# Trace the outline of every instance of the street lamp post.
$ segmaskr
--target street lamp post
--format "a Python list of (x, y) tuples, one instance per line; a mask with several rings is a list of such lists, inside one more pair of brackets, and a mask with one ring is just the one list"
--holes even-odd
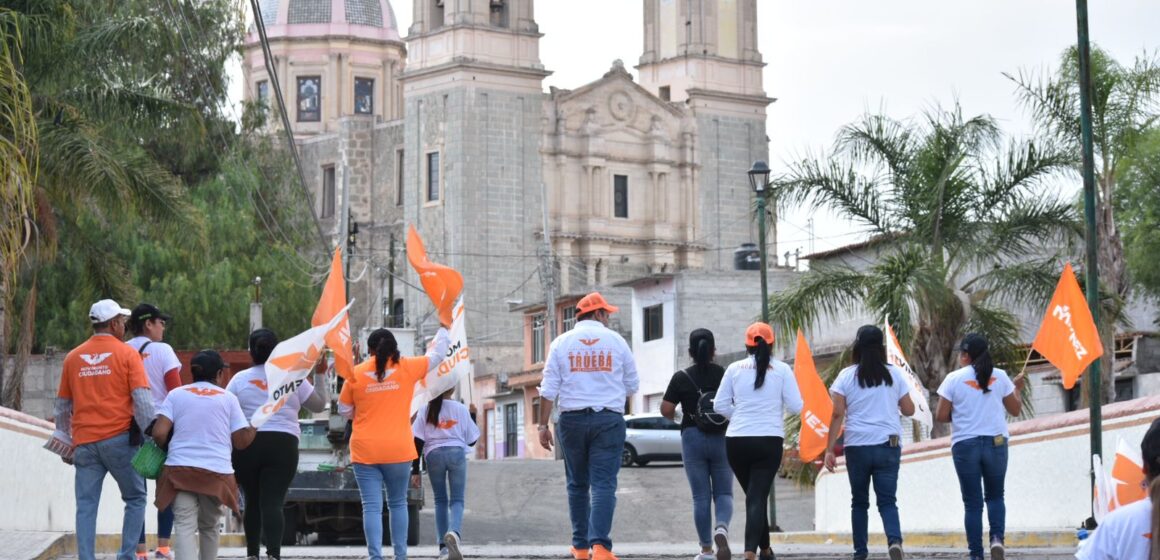
[[(769, 324), (769, 317), (767, 285), (767, 254), (765, 217), (766, 211), (766, 198), (765, 191), (769, 184), (770, 169), (765, 161), (755, 161), (748, 173), (751, 188), (753, 189), (757, 199), (758, 215), (761, 295), (762, 322)], [(770, 530), (774, 532), (782, 532), (777, 523), (776, 493), (775, 488), (771, 487), (769, 498), (769, 508)]]

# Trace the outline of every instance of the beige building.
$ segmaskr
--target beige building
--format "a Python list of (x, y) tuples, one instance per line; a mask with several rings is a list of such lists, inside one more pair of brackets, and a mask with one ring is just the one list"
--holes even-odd
[[(768, 159), (765, 110), (771, 101), (762, 88), (763, 61), (757, 49), (756, 0), (645, 0), (624, 9), (644, 9), (644, 42), (636, 82), (620, 60), (607, 73), (576, 89), (544, 91), (543, 80), (550, 74), (539, 58), (540, 33), (533, 0), (413, 0), (414, 17), (403, 39), (389, 0), (263, 0), (260, 4), (272, 59), (322, 227), (337, 239), (345, 239), (347, 215), (360, 232), (351, 263), (354, 330), (388, 325), (416, 330), (420, 342), (434, 330), (426, 298), (402, 281), (417, 285), (401, 253), (403, 228), (413, 224), (422, 234), (432, 257), (463, 272), (474, 376), (471, 398), (483, 409), (484, 456), (536, 455), (524, 436), (531, 433), (543, 352), (553, 333), (571, 327), (570, 309), (579, 295), (596, 288), (626, 310), (613, 326), (628, 336), (637, 322), (628, 281), (661, 273), (732, 271), (737, 247), (757, 240), (747, 171), (753, 161)], [(278, 107), (265, 54), (255, 28), (247, 37), (243, 63), (248, 96)], [(548, 292), (555, 293), (556, 325), (546, 323)]]

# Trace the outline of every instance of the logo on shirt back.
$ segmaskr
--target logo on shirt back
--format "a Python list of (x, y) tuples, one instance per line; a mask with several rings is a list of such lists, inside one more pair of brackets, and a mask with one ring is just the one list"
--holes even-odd
[[(979, 384), (976, 380), (968, 380), (964, 382), (968, 386), (976, 390), (983, 390)], [(997, 379), (993, 377), (989, 380), (988, 387), (993, 386), (997, 380)]]
[(457, 421), (451, 419), (447, 419), (449, 420), (444, 420), (439, 422), (437, 426), (440, 429), (445, 430), (449, 430), (453, 428), (453, 427), (457, 425)]
[(570, 371), (574, 373), (611, 373), (614, 368), (614, 360), (611, 352), (603, 351), (587, 351), (579, 353), (571, 351), (568, 356), (570, 367)]
[(592, 346), (599, 342), (601, 340), (598, 338), (586, 339), (582, 338), (578, 340), (587, 346)]
[(220, 395), (223, 391), (215, 389), (202, 388), (198, 387), (186, 387), (185, 390), (198, 396), (205, 397)]
[(103, 362), (113, 354), (111, 353), (100, 353), (98, 354), (80, 354), (81, 359), (90, 365), (97, 365)]
[(249, 382), (264, 392), (268, 391), (268, 386), (266, 382), (262, 380), (254, 379)]

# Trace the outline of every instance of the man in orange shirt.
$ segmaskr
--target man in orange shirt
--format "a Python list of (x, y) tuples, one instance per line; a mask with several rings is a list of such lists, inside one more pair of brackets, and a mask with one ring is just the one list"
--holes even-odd
[(92, 337), (69, 353), (64, 362), (55, 413), (57, 437), (71, 442), (76, 447), (70, 462), (75, 465), (76, 527), (78, 556), (80, 560), (95, 560), (96, 520), (101, 492), (106, 474), (112, 474), (119, 487), (125, 510), (118, 560), (133, 560), (138, 538), (143, 527), (146, 502), (145, 480), (132, 468), (131, 460), (141, 444), (141, 432), (154, 418), (153, 402), (141, 357), (137, 351), (122, 341), (129, 310), (106, 298), (94, 304), (89, 311), (94, 333)]

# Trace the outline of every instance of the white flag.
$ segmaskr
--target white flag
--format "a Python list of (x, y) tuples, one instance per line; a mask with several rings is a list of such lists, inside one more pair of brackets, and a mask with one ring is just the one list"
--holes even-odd
[(466, 382), (471, 383), (471, 366), (466, 336), (464, 305), (461, 295), (452, 308), (452, 322), (449, 332), (450, 342), (446, 355), (436, 368), (430, 370), (415, 388), (415, 394), (412, 400), (411, 413), (413, 414), (422, 406), (435, 397)]
[(346, 318), (352, 300), (328, 322), (311, 328), (289, 339), (282, 341), (275, 347), (265, 365), (268, 399), (266, 403), (255, 411), (251, 418), (251, 426), (260, 427), (285, 404), (291, 394), (295, 393), (304, 380), (310, 375), (315, 365), (322, 356), (327, 334)]
[(906, 359), (898, 341), (887, 319), (884, 323), (886, 335), (887, 362), (900, 368), (906, 373), (910, 388), (910, 396), (915, 405), (915, 413), (912, 418), (928, 428), (933, 428), (933, 418), (930, 408), (928, 394)]

